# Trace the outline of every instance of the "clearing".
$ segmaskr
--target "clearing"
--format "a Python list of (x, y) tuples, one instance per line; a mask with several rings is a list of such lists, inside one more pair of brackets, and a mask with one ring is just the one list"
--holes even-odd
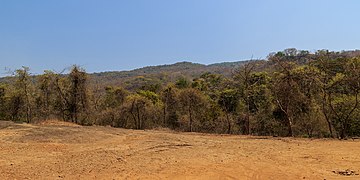
[(160, 131), (150, 130), (142, 131), (93, 126), (89, 127), (78, 126), (73, 124), (53, 121), (48, 123), (38, 124), (19, 124), (0, 120), (0, 179), (345, 179), (360, 179), (360, 141), (356, 140), (308, 139), (263, 137), (228, 135), (218, 135), (194, 133), (183, 133), (164, 130)]

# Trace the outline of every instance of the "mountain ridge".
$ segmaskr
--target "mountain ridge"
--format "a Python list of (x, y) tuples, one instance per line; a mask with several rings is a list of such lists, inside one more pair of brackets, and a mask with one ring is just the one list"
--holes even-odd
[(252, 60), (240, 60), (238, 61), (230, 61), (215, 63), (208, 64), (204, 64), (187, 61), (181, 61), (174, 63), (170, 64), (166, 64), (154, 65), (146, 66), (129, 70), (122, 70), (106, 71), (89, 73), (87, 74), (92, 74), (97, 75), (101, 74), (114, 73), (125, 73), (143, 71), (148, 72), (148, 70), (153, 68), (157, 68), (161, 69), (175, 67), (184, 66), (203, 67), (201, 68), (208, 67), (224, 66), (229, 67), (235, 67), (239, 65), (241, 65), (250, 61)]
[[(187, 61), (182, 61), (171, 64), (166, 64), (150, 66), (147, 66), (130, 70), (108, 71), (87, 73), (89, 77), (90, 84), (96, 84), (100, 83), (109, 86), (132, 86), (132, 84), (165, 84), (169, 82), (175, 82), (179, 77), (184, 77), (190, 80), (202, 76), (200, 75), (206, 72), (220, 74), (224, 76), (231, 76), (233, 69), (245, 64), (252, 60), (240, 60), (242, 61), (223, 62), (208, 64), (204, 64)], [(14, 76), (9, 76), (0, 78), (0, 83), (4, 83), (11, 82)], [(36, 77), (39, 75), (35, 75), (32, 77)], [(129, 87), (130, 90), (134, 87)]]
[[(152, 66), (147, 66), (131, 70), (123, 71), (111, 71), (95, 73), (89, 73), (89, 76), (93, 84), (100, 82), (107, 85), (112, 86), (124, 86), (126, 87), (131, 84), (165, 84), (169, 82), (173, 82), (182, 77), (191, 80), (200, 76), (204, 73), (208, 72), (213, 73), (220, 74), (224, 76), (231, 76), (233, 69), (238, 67), (251, 61), (248, 60), (242, 60), (244, 61), (224, 62), (216, 63), (207, 65), (203, 64), (186, 61), (177, 62), (173, 64), (168, 64)], [(133, 89), (131, 86), (127, 89)]]

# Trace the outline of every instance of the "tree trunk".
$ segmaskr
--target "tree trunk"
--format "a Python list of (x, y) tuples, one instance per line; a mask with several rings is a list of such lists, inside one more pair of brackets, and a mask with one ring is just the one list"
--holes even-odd
[(137, 124), (137, 120), (135, 115), (133, 111), (134, 111), (135, 102), (133, 100), (132, 105), (130, 110), (130, 114), (131, 114), (134, 121), (135, 127), (136, 130), (138, 126)]
[(331, 137), (334, 138), (333, 132), (332, 129), (332, 125), (327, 114), (326, 110), (325, 109), (326, 99), (326, 95), (324, 92), (322, 103), (322, 111), (324, 115), (325, 119), (327, 122), (328, 127)]
[(323, 112), (323, 113), (327, 122), (328, 127), (329, 131), (331, 137), (334, 138), (333, 131), (332, 130), (332, 126), (330, 121), (328, 117), (324, 111)]
[(167, 107), (167, 102), (164, 103), (163, 112), (163, 122), (165, 127), (167, 125), (166, 118), (167, 113), (166, 115)]
[(137, 122), (138, 126), (137, 129), (142, 129), (141, 125), (142, 125), (141, 119), (140, 116), (140, 111), (138, 105), (136, 109), (137, 111), (138, 124)]
[(290, 117), (287, 115), (287, 120), (288, 120), (287, 124), (288, 128), (288, 132), (287, 136), (290, 137), (294, 136), (293, 135), (292, 125), (292, 121)]
[(226, 117), (228, 125), (228, 128), (227, 133), (230, 134), (231, 134), (231, 123), (229, 118), (229, 114), (227, 113), (226, 112)]
[(189, 132), (192, 132), (192, 122), (193, 124), (192, 113), (191, 107), (190, 105), (188, 110), (189, 112)]
[(30, 118), (31, 114), (30, 116), (31, 111), (30, 107), (30, 103), (28, 93), (27, 86), (25, 83), (24, 88), (24, 90), (26, 102), (26, 119), (27, 123), (30, 123), (30, 120), (31, 116)]
[(250, 117), (249, 112), (246, 113), (245, 122), (245, 135), (249, 135), (250, 133)]
[(246, 96), (247, 110), (245, 120), (245, 134), (248, 135), (250, 134), (250, 99), (248, 93), (245, 94)]
[(288, 137), (292, 137), (293, 136), (292, 123), (292, 119), (289, 114), (288, 109), (288, 107), (285, 107), (285, 110), (284, 108), (281, 104), (279, 100), (277, 100), (275, 101), (279, 104), (278, 105), (283, 113), (286, 115), (286, 122), (287, 120), (286, 124), (288, 129), (288, 133), (287, 135)]

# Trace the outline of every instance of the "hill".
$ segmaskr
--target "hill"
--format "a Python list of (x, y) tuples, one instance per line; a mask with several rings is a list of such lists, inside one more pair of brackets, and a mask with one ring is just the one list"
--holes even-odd
[[(207, 65), (203, 64), (188, 62), (178, 62), (173, 64), (150, 66), (127, 71), (112, 71), (89, 73), (89, 76), (92, 84), (112, 85), (128, 87), (128, 89), (134, 88), (132, 84), (160, 84), (165, 84), (169, 82), (173, 82), (180, 77), (184, 77), (190, 80), (197, 77), (206, 72), (220, 74), (226, 77), (231, 76), (234, 69), (252, 61), (257, 61), (261, 62), (257, 69), (258, 71), (262, 71), (272, 69), (273, 63), (263, 60), (242, 60), (244, 61), (224, 62), (211, 64)], [(307, 63), (316, 57), (322, 54), (326, 54), (332, 58), (345, 57), (355, 57), (360, 55), (360, 50), (350, 50), (337, 52), (325, 50), (319, 50), (313, 53), (302, 50), (296, 50), (294, 47), (277, 52), (288, 55), (286, 56), (293, 56), (292, 52), (296, 54), (293, 59), (296, 63), (302, 65)], [(0, 78), (0, 82), (11, 82), (12, 77), (4, 77)], [(271, 55), (276, 53), (270, 53)]]
[(104, 72), (89, 74), (93, 83), (101, 82), (102, 84), (111, 85), (118, 85), (127, 86), (130, 84), (146, 83), (153, 84), (162, 83), (160, 84), (165, 84), (169, 82), (173, 82), (180, 77), (184, 77), (190, 80), (197, 77), (206, 72), (214, 73), (219, 74), (226, 76), (231, 76), (233, 70), (238, 67), (239, 67), (251, 61), (237, 61), (235, 62), (226, 62), (207, 65), (197, 63), (187, 62), (180, 62), (173, 64), (166, 65), (150, 66), (137, 69), (129, 71), (118, 71)]
[[(182, 77), (188, 78), (190, 80), (197, 77), (206, 72), (214, 73), (219, 74), (226, 76), (231, 76), (232, 71), (236, 68), (241, 66), (249, 62), (251, 62), (247, 60), (244, 61), (226, 62), (206, 65), (197, 63), (187, 62), (185, 61), (172, 64), (165, 65), (149, 66), (141, 68), (128, 71), (112, 71), (93, 73), (88, 73), (92, 84), (96, 84), (100, 83), (103, 85), (116, 85), (129, 86), (129, 84), (148, 83), (161, 83), (165, 84), (169, 82), (174, 82), (177, 78)], [(0, 78), (0, 82), (10, 82), (12, 78), (10, 77), (4, 77)], [(129, 87), (130, 89), (133, 87)]]

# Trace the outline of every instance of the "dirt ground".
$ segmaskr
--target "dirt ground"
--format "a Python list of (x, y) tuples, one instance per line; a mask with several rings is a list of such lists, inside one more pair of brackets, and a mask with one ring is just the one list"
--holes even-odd
[[(120, 129), (107, 127), (84, 127), (66, 123), (53, 122), (34, 125), (22, 124), (0, 121), (0, 179), (322, 179), (360, 179), (360, 140), (352, 140), (307, 139), (222, 135), (212, 135), (206, 134), (148, 130), (144, 131)], [(345, 176), (346, 172), (349, 176)]]

